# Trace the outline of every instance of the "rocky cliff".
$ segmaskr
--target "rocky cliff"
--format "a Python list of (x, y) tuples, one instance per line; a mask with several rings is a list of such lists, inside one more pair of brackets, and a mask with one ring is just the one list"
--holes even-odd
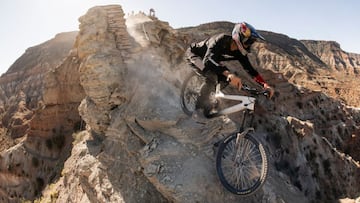
[[(349, 87), (358, 85), (359, 55), (346, 53), (337, 46), (331, 49), (333, 42), (299, 41), (277, 33), (262, 31), (267, 41), (256, 44), (251, 55), (252, 62), (276, 90), (276, 96), (271, 100), (261, 99), (259, 109), (254, 120), (258, 138), (264, 142), (269, 153), (270, 171), (268, 180), (260, 191), (252, 196), (244, 198), (228, 193), (218, 180), (215, 169), (216, 146), (212, 145), (226, 134), (235, 130), (238, 114), (227, 118), (204, 119), (200, 122), (183, 114), (179, 104), (179, 90), (185, 75), (191, 71), (183, 59), (184, 52), (190, 42), (202, 39), (215, 33), (226, 32), (232, 29), (233, 24), (229, 22), (216, 22), (188, 28), (174, 29), (166, 22), (140, 13), (125, 19), (120, 5), (93, 7), (80, 19), (80, 32), (59, 34), (53, 40), (29, 49), (0, 79), (1, 125), (0, 184), (0, 201), (5, 202), (16, 202), (36, 199), (46, 202), (252, 202), (324, 202), (360, 197), (360, 155), (358, 147), (360, 142), (360, 113), (357, 99), (360, 93)], [(241, 75), (236, 63), (228, 63), (229, 67)]]
[(11, 67), (0, 79), (1, 87), (1, 111), (2, 126), (0, 164), (0, 194), (2, 201), (17, 200), (21, 197), (27, 199), (31, 199), (38, 195), (46, 185), (52, 181), (60, 172), (64, 161), (70, 153), (72, 139), (68, 135), (80, 126), (81, 120), (77, 108), (84, 96), (83, 89), (78, 82), (79, 72), (70, 73), (78, 67), (76, 58), (69, 53), (73, 45), (77, 32), (59, 34), (53, 39), (38, 46), (30, 48)]

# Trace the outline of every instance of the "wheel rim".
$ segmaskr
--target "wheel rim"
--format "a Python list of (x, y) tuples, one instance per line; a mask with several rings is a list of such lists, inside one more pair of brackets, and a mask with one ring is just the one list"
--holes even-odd
[(182, 89), (182, 107), (184, 111), (186, 114), (191, 115), (194, 111), (196, 107), (196, 103), (199, 96), (200, 95), (200, 91), (204, 83), (204, 78), (203, 78), (195, 73), (192, 73), (184, 83), (184, 87)]
[(249, 194), (257, 190), (261, 186), (264, 181), (265, 177), (267, 173), (267, 163), (263, 156), (261, 151), (257, 142), (256, 142), (251, 139), (240, 139), (239, 144), (240, 148), (237, 153), (235, 153), (236, 145), (236, 139), (230, 139), (226, 145), (221, 154), (220, 165), (220, 172), (218, 171), (221, 181), (228, 190), (234, 193), (244, 195)]

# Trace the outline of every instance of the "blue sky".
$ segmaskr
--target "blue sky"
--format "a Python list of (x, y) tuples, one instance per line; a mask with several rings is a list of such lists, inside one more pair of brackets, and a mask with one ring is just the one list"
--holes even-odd
[(89, 8), (97, 5), (120, 4), (126, 13), (142, 11), (148, 12), (150, 8), (155, 8), (156, 16), (161, 20), (166, 21), (174, 28), (194, 26), (204, 23), (216, 21), (226, 21), (235, 22), (246, 21), (259, 30), (265, 30), (284, 34), (296, 39), (330, 40), (339, 42), (342, 49), (348, 52), (360, 53), (360, 28), (359, 24), (360, 16), (360, 1), (356, 0), (304, 0), (300, 1), (290, 0), (274, 0), (270, 1), (262, 0), (227, 0), (222, 1), (216, 0), (209, 0), (205, 1), (199, 0), (113, 0), (63, 0), (59, 1), (41, 0), (2, 0), (0, 4), (0, 24), (1, 28), (0, 47), (0, 74), (4, 73), (28, 48), (37, 45), (54, 37), (57, 33), (78, 30), (78, 18), (86, 13)]

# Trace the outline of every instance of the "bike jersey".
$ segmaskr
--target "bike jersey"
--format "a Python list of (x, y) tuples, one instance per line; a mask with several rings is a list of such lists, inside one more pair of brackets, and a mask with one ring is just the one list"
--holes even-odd
[(265, 82), (259, 74), (253, 67), (250, 62), (247, 56), (244, 56), (239, 50), (231, 51), (232, 36), (224, 34), (219, 34), (197, 43), (191, 43), (190, 48), (191, 52), (196, 55), (201, 57), (206, 68), (211, 70), (218, 75), (223, 75), (221, 74), (225, 71), (229, 69), (224, 66), (220, 65), (220, 61), (238, 60), (244, 68), (246, 72), (250, 74), (254, 79), (257, 82), (263, 85)]

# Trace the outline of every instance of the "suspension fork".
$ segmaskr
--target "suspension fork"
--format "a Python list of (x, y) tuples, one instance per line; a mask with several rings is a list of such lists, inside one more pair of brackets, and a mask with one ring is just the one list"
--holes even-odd
[(254, 118), (254, 115), (252, 111), (251, 113), (249, 109), (245, 109), (247, 110), (243, 111), (243, 117), (239, 131), (239, 132), (243, 132), (245, 128), (245, 122), (249, 116), (251, 116), (250, 121), (250, 125), (248, 126), (252, 126)]
[(239, 132), (236, 134), (237, 138), (236, 136), (235, 148), (237, 152), (237, 155), (235, 156), (239, 156), (239, 143), (242, 138), (248, 133), (251, 131), (254, 131), (254, 128), (252, 127), (249, 127), (245, 129), (245, 123), (249, 115), (250, 117), (251, 115), (250, 126), (252, 126), (253, 120), (254, 120), (254, 116), (253, 112), (249, 112), (251, 111), (247, 109), (243, 112), (243, 117)]
[(248, 128), (247, 128), (243, 131), (242, 132), (238, 132), (236, 136), (235, 149), (236, 154), (235, 155), (235, 160), (239, 160), (241, 156), (243, 156), (242, 152), (241, 154), (240, 145), (239, 147), (241, 139), (243, 139), (250, 131), (254, 131), (254, 128), (250, 127)]

